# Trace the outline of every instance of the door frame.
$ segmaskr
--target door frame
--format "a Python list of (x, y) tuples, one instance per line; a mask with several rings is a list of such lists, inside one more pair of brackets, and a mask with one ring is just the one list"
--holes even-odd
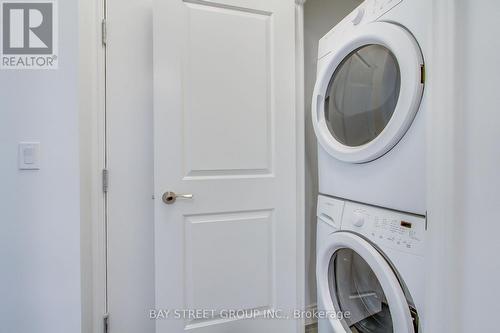
[[(297, 185), (297, 202), (296, 206), (297, 224), (297, 242), (296, 247), (297, 251), (296, 255), (297, 261), (297, 274), (296, 278), (297, 284), (297, 304), (301, 309), (306, 310), (305, 298), (306, 288), (306, 266), (305, 268), (306, 246), (305, 231), (306, 225), (305, 192), (305, 101), (305, 66), (304, 43), (305, 39), (304, 34), (304, 6), (307, 0), (295, 0), (295, 24), (296, 76), (296, 141), (297, 173), (296, 177)], [(297, 327), (296, 332), (305, 332), (306, 324), (305, 318), (297, 319)]]
[(106, 196), (103, 190), (103, 171), (106, 167), (106, 52), (103, 42), (103, 20), (105, 16), (105, 6), (106, 0), (79, 1), (79, 82), (80, 160), (81, 188), (80, 192), (81, 200), (81, 269), (82, 287), (81, 291), (82, 299), (82, 332), (104, 333), (104, 317), (107, 312), (107, 273), (106, 266), (107, 256), (106, 213), (107, 209)]
[[(106, 113), (106, 49), (103, 44), (104, 28), (103, 21), (106, 16), (106, 0), (80, 1), (80, 19), (79, 26), (80, 48), (79, 79), (80, 87), (79, 102), (80, 128), (81, 220), (82, 331), (82, 332), (105, 333), (105, 319), (107, 312), (107, 212), (106, 195), (103, 190), (103, 171), (107, 166)], [(305, 194), (305, 146), (304, 49), (303, 18), (305, 0), (290, 0), (295, 2), (296, 38), (296, 118), (297, 194), (296, 203), (297, 225), (296, 245), (297, 271), (297, 303), (301, 310), (305, 308)], [(297, 321), (297, 332), (305, 332), (305, 320), (301, 319)]]

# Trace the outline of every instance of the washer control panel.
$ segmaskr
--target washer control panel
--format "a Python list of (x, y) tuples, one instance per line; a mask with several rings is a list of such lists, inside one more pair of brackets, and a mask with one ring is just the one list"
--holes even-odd
[(325, 222), (331, 226), (333, 231), (338, 231), (342, 230), (354, 232), (363, 236), (381, 248), (388, 248), (416, 255), (423, 256), (425, 252), (426, 224), (426, 218), (423, 216), (399, 212), (391, 210), (319, 195), (318, 200), (317, 215), (319, 220)]
[(381, 247), (388, 247), (392, 249), (423, 256), (425, 249), (426, 222), (425, 217), (402, 213), (384, 209), (350, 202), (346, 202), (344, 208), (341, 229), (355, 232), (362, 235), (376, 244)]

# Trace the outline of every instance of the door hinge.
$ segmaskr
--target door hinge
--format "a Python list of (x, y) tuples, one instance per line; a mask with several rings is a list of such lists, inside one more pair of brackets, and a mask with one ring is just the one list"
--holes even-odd
[(106, 313), (103, 316), (103, 331), (104, 333), (108, 333), (109, 331), (109, 315), (110, 314)]
[(108, 192), (109, 184), (109, 173), (108, 169), (103, 169), (102, 172), (102, 182), (103, 192), (106, 193)]
[(102, 45), (105, 47), (107, 44), (107, 23), (105, 17), (102, 21), (101, 25), (102, 41)]

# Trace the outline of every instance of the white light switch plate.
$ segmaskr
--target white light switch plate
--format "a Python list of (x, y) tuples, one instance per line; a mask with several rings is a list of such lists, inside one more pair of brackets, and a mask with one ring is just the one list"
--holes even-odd
[(40, 142), (19, 142), (19, 170), (40, 170)]

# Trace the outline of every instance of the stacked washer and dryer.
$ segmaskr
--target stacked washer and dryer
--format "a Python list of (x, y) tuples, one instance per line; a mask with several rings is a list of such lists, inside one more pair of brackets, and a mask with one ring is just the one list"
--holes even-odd
[(319, 41), (318, 74), (313, 99), (313, 124), (319, 144), (319, 185), (317, 243), (317, 271), (319, 326), (319, 333), (371, 332), (422, 333), (424, 305), (424, 252), (426, 236), (425, 200), (426, 166), (425, 117), (429, 114), (425, 107), (425, 55), (428, 50), (431, 0), (367, 0)]

